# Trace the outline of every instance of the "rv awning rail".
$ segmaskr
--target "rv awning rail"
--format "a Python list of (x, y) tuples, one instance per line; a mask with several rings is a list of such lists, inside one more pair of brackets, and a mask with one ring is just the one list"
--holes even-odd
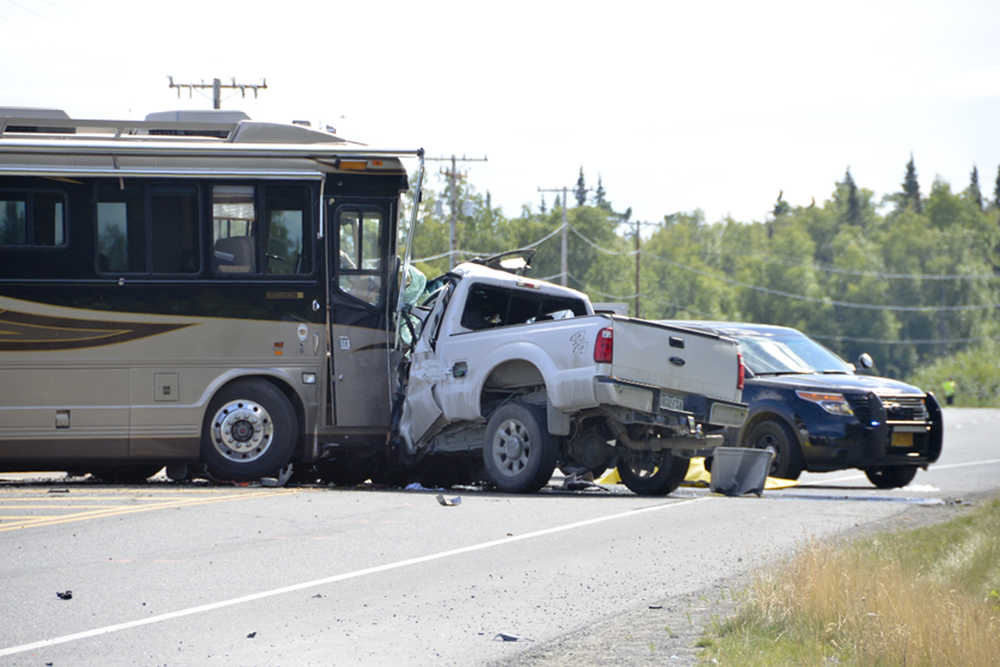
[(104, 155), (146, 157), (169, 157), (292, 158), (330, 160), (348, 157), (416, 157), (422, 154), (423, 149), (383, 149), (336, 144), (254, 143), (209, 143), (170, 141), (153, 141), (131, 142), (120, 140), (107, 140), (71, 139), (72, 135), (57, 136), (47, 135), (45, 139), (0, 138), (0, 154), (80, 156), (97, 156)]
[(30, 127), (35, 132), (45, 129), (61, 134), (70, 129), (76, 130), (84, 128), (110, 130), (123, 135), (129, 131), (146, 130), (162, 130), (174, 132), (190, 131), (230, 133), (238, 127), (239, 121), (164, 121), (92, 119), (52, 118), (0, 116), (0, 136), (11, 127), (17, 128)]

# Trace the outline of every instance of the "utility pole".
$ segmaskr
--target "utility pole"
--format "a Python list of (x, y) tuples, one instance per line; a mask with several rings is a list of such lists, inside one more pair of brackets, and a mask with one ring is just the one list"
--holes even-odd
[(446, 176), (449, 182), (449, 200), (451, 212), (450, 217), (449, 250), (449, 269), (454, 268), (455, 264), (457, 215), (457, 180), (466, 176), (457, 172), (456, 162), (487, 162), (487, 156), (480, 158), (469, 158), (464, 155), (459, 159), (453, 154), (449, 157), (428, 157), (424, 160), (435, 161), (451, 161), (451, 170), (445, 170), (440, 173)]
[(235, 77), (231, 78), (231, 83), (223, 84), (219, 78), (214, 78), (211, 84), (207, 84), (202, 81), (199, 83), (175, 83), (172, 76), (168, 76), (169, 83), (169, 87), (178, 89), (178, 99), (181, 93), (181, 88), (187, 88), (189, 92), (189, 98), (192, 94), (194, 89), (206, 89), (211, 88), (213, 95), (213, 109), (221, 109), (221, 89), (239, 89), (243, 98), (248, 89), (254, 93), (254, 97), (257, 98), (259, 90), (267, 89), (266, 79), (262, 79), (261, 84), (251, 84), (237, 83)]
[(567, 201), (568, 188), (564, 186), (561, 188), (537, 188), (538, 192), (542, 193), (547, 192), (562, 192), (562, 218), (561, 241), (561, 284), (565, 286), (568, 284), (568, 233), (567, 210), (568, 206)]
[(560, 188), (538, 188), (538, 192), (553, 192), (562, 193), (562, 198), (561, 202), (562, 210), (561, 247), (561, 256), (560, 279), (562, 286), (568, 285), (568, 233), (567, 210), (568, 206), (566, 200), (568, 192), (568, 187)]
[(635, 225), (635, 299), (635, 318), (641, 317), (640, 312), (640, 223), (637, 218)]

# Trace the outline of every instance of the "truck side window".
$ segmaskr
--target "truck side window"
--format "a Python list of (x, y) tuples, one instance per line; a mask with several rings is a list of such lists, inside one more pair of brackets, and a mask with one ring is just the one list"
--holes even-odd
[(545, 296), (526, 290), (514, 290), (479, 284), (472, 286), (469, 290), (461, 322), (462, 326), (473, 331), (494, 327), (530, 323), (541, 320), (561, 319), (571, 316), (582, 316), (587, 314), (585, 303), (581, 300), (569, 298)]
[(462, 326), (473, 331), (502, 325), (507, 305), (507, 293), (502, 290), (482, 285), (474, 285), (469, 290), (461, 322)]

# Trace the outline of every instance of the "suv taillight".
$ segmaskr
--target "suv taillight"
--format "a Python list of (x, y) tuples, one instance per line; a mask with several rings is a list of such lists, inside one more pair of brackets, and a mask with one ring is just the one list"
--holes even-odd
[(742, 355), (738, 353), (737, 358), (738, 362), (737, 381), (737, 390), (744, 390), (745, 370), (744, 365), (742, 361)]
[(599, 331), (595, 342), (594, 351), (594, 361), (597, 363), (612, 363), (613, 353), (613, 329), (610, 327), (605, 327)]

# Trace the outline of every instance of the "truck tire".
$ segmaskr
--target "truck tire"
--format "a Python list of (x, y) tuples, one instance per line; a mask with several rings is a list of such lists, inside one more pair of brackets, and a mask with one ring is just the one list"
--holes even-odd
[(276, 472), (288, 464), (298, 438), (298, 425), (294, 409), (284, 394), (269, 382), (257, 379), (236, 381), (220, 390), (212, 400), (206, 413), (202, 436), (201, 456), (210, 474), (219, 480), (250, 481)]
[(917, 471), (917, 466), (881, 466), (879, 467), (872, 467), (865, 469), (865, 473), (871, 483), (878, 488), (885, 489), (906, 487), (913, 480)]
[(488, 422), (483, 447), (483, 462), (488, 479), (501, 491), (515, 493), (532, 493), (543, 487), (551, 477), (555, 468), (558, 452), (557, 442), (547, 429), (545, 408), (517, 402), (511, 402), (502, 405), (492, 414)]
[(675, 456), (669, 451), (641, 451), (625, 450), (620, 456), (617, 469), (622, 482), (633, 492), (642, 496), (665, 495), (674, 491), (685, 478), (690, 462), (690, 458)]
[(754, 425), (744, 440), (744, 447), (763, 449), (771, 448), (774, 452), (774, 457), (772, 461), (769, 476), (792, 480), (798, 479), (803, 469), (802, 453), (798, 443), (788, 427), (782, 422), (772, 419), (767, 419)]

